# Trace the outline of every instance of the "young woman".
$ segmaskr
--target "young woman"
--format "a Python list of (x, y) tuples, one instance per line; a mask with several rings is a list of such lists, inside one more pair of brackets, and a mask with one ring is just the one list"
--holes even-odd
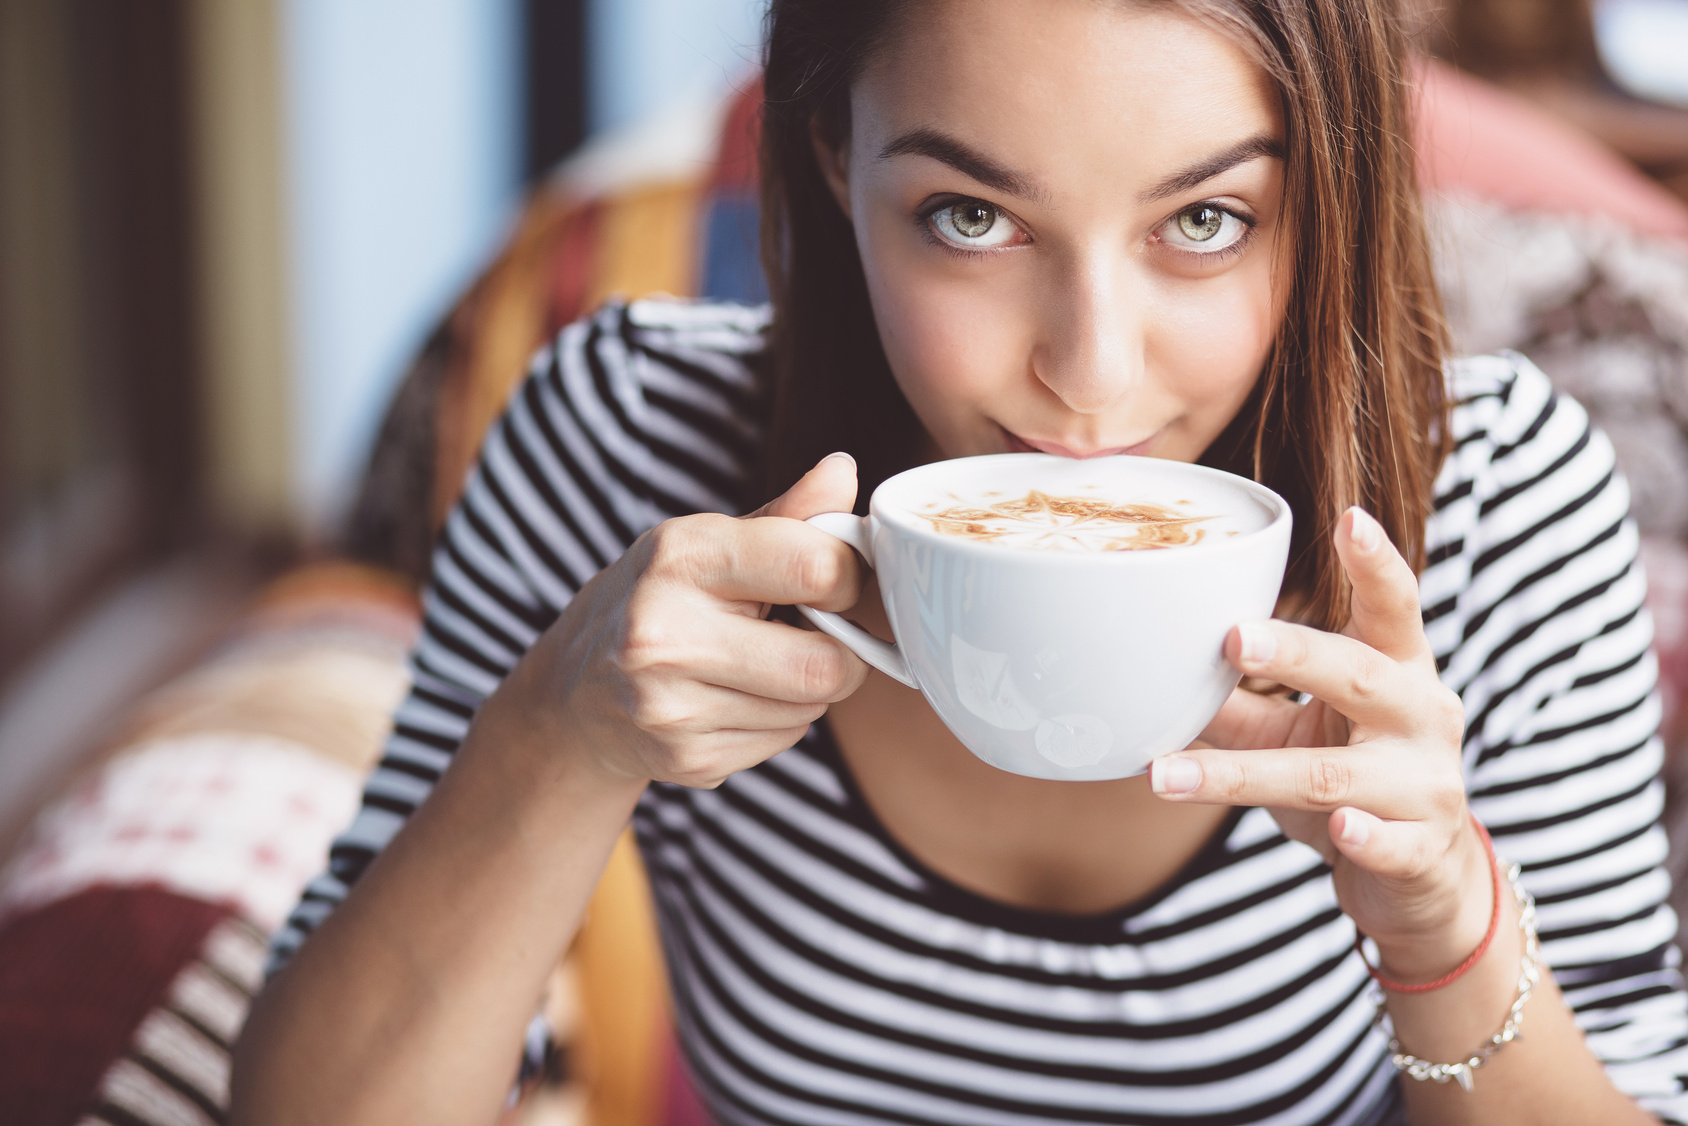
[[(505, 1095), (543, 979), (569, 940), (615, 837), (632, 816), (657, 895), (681, 1036), (699, 1088), (721, 1123), (1614, 1123), (1688, 1119), (1688, 1024), (1660, 861), (1657, 715), (1634, 531), (1608, 443), (1520, 356), (1446, 362), (1407, 150), (1403, 45), (1388, 0), (774, 0), (767, 27), (764, 215), (773, 312), (708, 304), (615, 304), (561, 334), (495, 428), (438, 551), (412, 693), (360, 814), (279, 942), (291, 961), (257, 1005), (236, 1065), (236, 1122), (452, 1123), (490, 1120)], [(1239, 690), (1197, 744), (1121, 782), (1051, 783), (998, 772), (968, 754), (914, 694), (767, 609), (800, 602), (848, 612), (883, 635), (878, 599), (852, 554), (801, 518), (856, 505), (889, 472), (934, 458), (1023, 450), (1201, 460), (1261, 479), (1293, 502), (1298, 533), (1278, 618), (1234, 630), (1225, 653), (1252, 681), (1304, 694)], [(1537, 902), (1543, 972), (1529, 991), (1528, 913), (1490, 858), (1479, 820)], [(1482, 1062), (1441, 1084), (1398, 1071), (1405, 1053), (1430, 1063)], [(1357, 930), (1385, 980), (1382, 1027)]]

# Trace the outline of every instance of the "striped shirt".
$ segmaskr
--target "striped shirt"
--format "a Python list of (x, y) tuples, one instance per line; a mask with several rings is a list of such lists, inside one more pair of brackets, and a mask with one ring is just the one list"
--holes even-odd
[[(1313, 850), (1287, 839), (1264, 809), (1239, 809), (1171, 885), (1128, 907), (1082, 918), (1018, 909), (970, 893), (927, 868), (885, 831), (820, 723), (796, 746), (708, 791), (652, 784), (633, 819), (656, 897), (681, 1039), (701, 1094), (722, 1124), (1369, 1123), (1399, 1120), (1402, 1106), (1348, 918), (1339, 911), (1328, 869)], [(1462, 360), (1451, 367), (1453, 451), (1439, 475), (1421, 587), (1424, 620), (1444, 681), (1463, 697), (1468, 723), (1463, 759), (1471, 805), (1538, 901), (1543, 949), (1593, 1050), (1619, 1087), (1673, 1122), (1688, 1123), (1688, 1018), (1666, 894), (1655, 667), (1626, 489), (1606, 438), (1522, 356)], [(296, 950), (428, 794), (483, 701), (578, 589), (646, 529), (673, 515), (731, 509), (758, 443), (756, 368), (767, 312), (730, 304), (612, 303), (544, 349), (495, 428), (437, 549), (411, 691), (359, 813), (275, 943), (278, 960)]]

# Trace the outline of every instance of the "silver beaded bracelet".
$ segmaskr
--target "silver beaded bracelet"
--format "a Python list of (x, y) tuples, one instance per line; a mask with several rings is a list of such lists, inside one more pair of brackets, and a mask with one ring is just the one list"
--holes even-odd
[(1523, 1010), (1540, 978), (1539, 945), (1536, 927), (1536, 911), (1533, 899), (1519, 882), (1520, 868), (1515, 864), (1506, 867), (1505, 876), (1514, 893), (1519, 912), (1519, 927), (1523, 940), (1523, 951), (1517, 985), (1517, 994), (1503, 1026), (1467, 1059), (1448, 1064), (1432, 1063), (1406, 1053), (1394, 1035), (1387, 1011), (1385, 996), (1379, 988), (1374, 1024), (1390, 1034), (1388, 1046), (1392, 1065), (1399, 1071), (1418, 1082), (1428, 1080), (1441, 1084), (1453, 1079), (1467, 1092), (1473, 1090), (1474, 1072), (1505, 1045), (1520, 1037)]

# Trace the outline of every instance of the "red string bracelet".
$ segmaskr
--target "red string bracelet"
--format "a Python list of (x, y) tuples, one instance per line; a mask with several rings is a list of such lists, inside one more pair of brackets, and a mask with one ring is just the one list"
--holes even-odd
[(1367, 960), (1362, 944), (1366, 936), (1356, 930), (1355, 949), (1373, 980), (1384, 989), (1402, 994), (1417, 994), (1429, 992), (1449, 985), (1470, 970), (1488, 950), (1497, 932), (1502, 906), (1502, 875), (1489, 834), (1481, 822), (1472, 813), (1471, 820), (1483, 843), (1493, 878), (1494, 905), (1487, 931), (1476, 949), (1459, 965), (1448, 974), (1430, 983), (1412, 985), (1399, 983), (1385, 977)]

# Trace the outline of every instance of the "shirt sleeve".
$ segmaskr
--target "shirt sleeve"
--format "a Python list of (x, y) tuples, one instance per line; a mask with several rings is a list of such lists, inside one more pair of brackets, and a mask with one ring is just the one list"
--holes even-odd
[(356, 819), (331, 847), (327, 869), (309, 884), (285, 925), (271, 940), (271, 973), (280, 968), (334, 909), (437, 784), (480, 706), (586, 582), (660, 520), (692, 511), (731, 511), (756, 448), (754, 357), (766, 313), (736, 306), (643, 301), (609, 304), (589, 318), (569, 326), (535, 356), (528, 375), (484, 440), (479, 459), (434, 551), (420, 639), (411, 656), (412, 690), (398, 708), (382, 758), (368, 779)]
[(1688, 1123), (1688, 1018), (1665, 869), (1657, 669), (1627, 485), (1616, 467), (1612, 447), (1574, 400), (1554, 393), (1545, 376), (1521, 357), (1511, 355), (1492, 362), (1456, 408), (1455, 449), (1439, 493), (1451, 498), (1432, 521), (1432, 561), (1422, 581), (1427, 625), (1446, 682), (1462, 695), (1467, 717), (1464, 758), (1472, 809), (1491, 830), (1499, 856), (1522, 866), (1522, 882), (1537, 900), (1543, 953), (1593, 1051), (1618, 1087), (1670, 1122)]

